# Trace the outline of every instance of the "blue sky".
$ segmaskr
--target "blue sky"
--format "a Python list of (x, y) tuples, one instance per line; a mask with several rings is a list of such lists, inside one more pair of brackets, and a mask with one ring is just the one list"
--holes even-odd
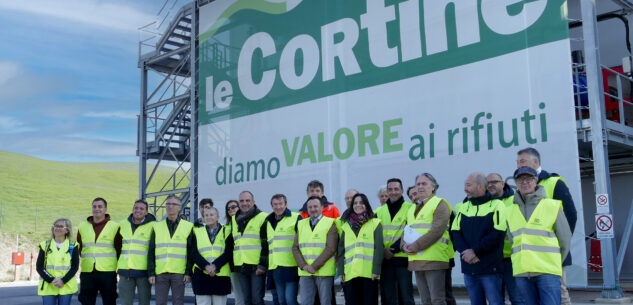
[(29, 155), (49, 160), (70, 161), (136, 161), (137, 116), (139, 112), (140, 72), (137, 66), (138, 56), (139, 27), (161, 18), (156, 16), (165, 1), (167, 5), (162, 15), (174, 5), (176, 11), (185, 1), (169, 0), (124, 1), (66, 0), (62, 1), (36, 0), (23, 1), (3, 0), (0, 4), (0, 47), (0, 150)]

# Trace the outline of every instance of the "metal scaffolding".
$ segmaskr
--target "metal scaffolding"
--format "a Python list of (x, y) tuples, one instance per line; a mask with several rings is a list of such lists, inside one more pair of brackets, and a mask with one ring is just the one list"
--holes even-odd
[[(141, 110), (138, 122), (139, 187), (139, 197), (147, 200), (151, 211), (160, 219), (164, 213), (164, 202), (168, 195), (180, 196), (183, 205), (182, 213), (191, 218), (197, 214), (196, 205), (189, 204), (197, 201), (197, 137), (197, 83), (196, 79), (197, 55), (197, 7), (195, 1), (187, 3), (178, 10), (172, 10), (178, 1), (174, 1), (171, 5), (172, 9), (168, 9), (170, 0), (166, 0), (159, 13), (158, 20), (139, 29), (150, 36), (139, 41), (139, 67), (141, 71), (141, 87), (140, 104)], [(164, 22), (173, 15), (169, 23)]]

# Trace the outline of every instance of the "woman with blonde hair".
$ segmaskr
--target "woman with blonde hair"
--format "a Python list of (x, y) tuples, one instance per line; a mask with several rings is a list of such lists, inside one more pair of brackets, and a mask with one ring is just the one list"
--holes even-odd
[(40, 242), (40, 247), (36, 265), (36, 269), (40, 277), (38, 288), (38, 295), (42, 295), (43, 305), (70, 305), (73, 294), (78, 291), (77, 280), (75, 276), (78, 270), (79, 264), (79, 252), (78, 245), (75, 241), (71, 241), (72, 224), (70, 220), (65, 218), (61, 218), (54, 221), (51, 231), (51, 239)]

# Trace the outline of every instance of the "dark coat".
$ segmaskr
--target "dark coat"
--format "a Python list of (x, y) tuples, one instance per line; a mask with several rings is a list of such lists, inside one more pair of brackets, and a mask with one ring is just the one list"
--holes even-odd
[[(231, 293), (231, 284), (230, 277), (220, 276), (214, 276), (212, 277), (204, 273), (202, 269), (198, 268), (194, 268), (192, 279), (192, 286), (194, 294), (199, 295), (226, 295)], [(225, 252), (213, 262), (216, 266), (216, 270), (219, 272), (222, 267), (232, 259), (233, 247), (233, 239), (230, 233), (225, 242)], [(197, 265), (205, 268), (209, 263), (200, 254), (198, 250), (196, 237), (193, 237), (193, 253), (192, 258)], [(217, 234), (224, 234), (224, 230), (229, 228), (218, 223), (221, 226)]]
[[(555, 186), (553, 195), (553, 199), (560, 200), (562, 201), (563, 211), (568, 223), (572, 233), (573, 234), (577, 220), (577, 211), (568, 187), (562, 180), (559, 180)], [(546, 172), (548, 171), (541, 170), (538, 177), (539, 182), (546, 179), (560, 175), (553, 173)], [(572, 257), (571, 250), (563, 261), (563, 266), (568, 266), (572, 264)]]

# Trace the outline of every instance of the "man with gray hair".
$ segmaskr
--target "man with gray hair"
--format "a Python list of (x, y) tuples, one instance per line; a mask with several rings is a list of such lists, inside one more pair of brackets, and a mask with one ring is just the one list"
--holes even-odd
[[(573, 235), (577, 219), (577, 211), (568, 187), (567, 186), (564, 179), (555, 173), (550, 173), (541, 169), (541, 162), (540, 153), (532, 147), (528, 147), (517, 152), (517, 169), (525, 166), (532, 167), (537, 173), (538, 184), (544, 187), (547, 198), (558, 200), (562, 201), (563, 212)], [(563, 271), (561, 279), (561, 304), (566, 305), (571, 305), (571, 301), (569, 295), (566, 285), (565, 267), (572, 264), (571, 251), (567, 256), (563, 258)]]
[(482, 173), (471, 173), (465, 182), (464, 190), (467, 195), (467, 201), (461, 203), (451, 229), (456, 250), (461, 254), (461, 266), (466, 287), (472, 304), (486, 304), (486, 299), (490, 305), (503, 305), (504, 301), (502, 293), (503, 265), (503, 242), (507, 228), (503, 212), (503, 204), (500, 200), (494, 199), (487, 189), (487, 179)]

